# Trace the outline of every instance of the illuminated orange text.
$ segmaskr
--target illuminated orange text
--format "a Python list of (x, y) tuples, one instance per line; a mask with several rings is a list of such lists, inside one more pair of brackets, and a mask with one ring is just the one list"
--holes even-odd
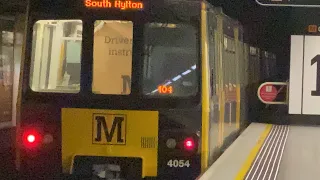
[(129, 9), (143, 9), (143, 3), (141, 2), (133, 2), (129, 0), (130, 1), (125, 1), (117, 0), (112, 2), (108, 0), (102, 0), (98, 1), (90, 0), (85, 0), (85, 5), (86, 7), (105, 8), (113, 8), (111, 7), (117, 8), (122, 10)]
[(114, 3), (114, 7), (124, 10), (125, 9), (141, 9), (143, 8), (143, 4), (140, 2), (123, 1), (115, 1)]
[(85, 6), (88, 7), (95, 7), (106, 8), (110, 8), (112, 7), (112, 3), (107, 0), (97, 1), (90, 0), (86, 0), (85, 2)]
[(309, 25), (308, 28), (308, 32), (310, 33), (314, 33), (318, 31), (318, 29), (317, 25)]
[(161, 85), (159, 86), (158, 87), (158, 92), (161, 94), (172, 94), (173, 93), (173, 89), (172, 86), (165, 86)]

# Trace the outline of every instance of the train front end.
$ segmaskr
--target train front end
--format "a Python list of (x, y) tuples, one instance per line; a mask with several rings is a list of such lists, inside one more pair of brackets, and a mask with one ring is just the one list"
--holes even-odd
[(201, 2), (180, 0), (174, 1), (132, 1), (84, 0), (75, 1), (31, 0), (29, 4), (25, 54), (22, 74), (20, 119), (18, 123), (18, 140), (17, 166), (21, 173), (32, 179), (48, 177), (68, 178), (137, 179), (147, 178), (168, 179), (194, 179), (200, 174), (201, 164), (201, 130), (202, 126), (201, 79)]

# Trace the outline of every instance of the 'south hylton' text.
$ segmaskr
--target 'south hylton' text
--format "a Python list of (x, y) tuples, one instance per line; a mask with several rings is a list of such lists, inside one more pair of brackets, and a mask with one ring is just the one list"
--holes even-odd
[(93, 1), (95, 0), (85, 0), (85, 5), (86, 7), (101, 8), (118, 8), (122, 10), (131, 9), (143, 9), (143, 3), (141, 2), (133, 2), (129, 0), (125, 1), (117, 0), (113, 1), (107, 0)]

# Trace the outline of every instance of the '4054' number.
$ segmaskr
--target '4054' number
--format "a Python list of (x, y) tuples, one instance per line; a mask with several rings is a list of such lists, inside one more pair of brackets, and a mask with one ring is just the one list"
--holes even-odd
[(167, 163), (168, 166), (171, 167), (177, 168), (178, 167), (190, 167), (190, 163), (189, 160), (169, 160)]

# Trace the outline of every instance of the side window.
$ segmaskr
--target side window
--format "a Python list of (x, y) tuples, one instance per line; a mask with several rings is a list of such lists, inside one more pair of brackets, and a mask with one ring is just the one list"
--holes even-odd
[(34, 24), (33, 29), (32, 52), (31, 63), (30, 86), (33, 91), (40, 92), (74, 93), (80, 92), (80, 69), (82, 38), (82, 20), (39, 20)]
[(215, 53), (216, 55), (215, 48), (215, 43), (216, 39), (215, 38), (216, 24), (216, 20), (214, 15), (212, 12), (208, 12), (208, 17), (207, 15), (208, 21), (208, 32), (209, 44), (208, 42), (209, 48), (209, 56), (210, 74), (210, 78), (211, 96), (212, 96), (216, 95), (216, 86), (217, 80), (216, 73), (216, 68)]
[(118, 95), (123, 94), (127, 95), (131, 93), (131, 87), (132, 61), (132, 49), (133, 29), (133, 25), (132, 21), (100, 20), (95, 22), (94, 38), (93, 53), (93, 82), (92, 89), (93, 93), (98, 94), (109, 94)]

